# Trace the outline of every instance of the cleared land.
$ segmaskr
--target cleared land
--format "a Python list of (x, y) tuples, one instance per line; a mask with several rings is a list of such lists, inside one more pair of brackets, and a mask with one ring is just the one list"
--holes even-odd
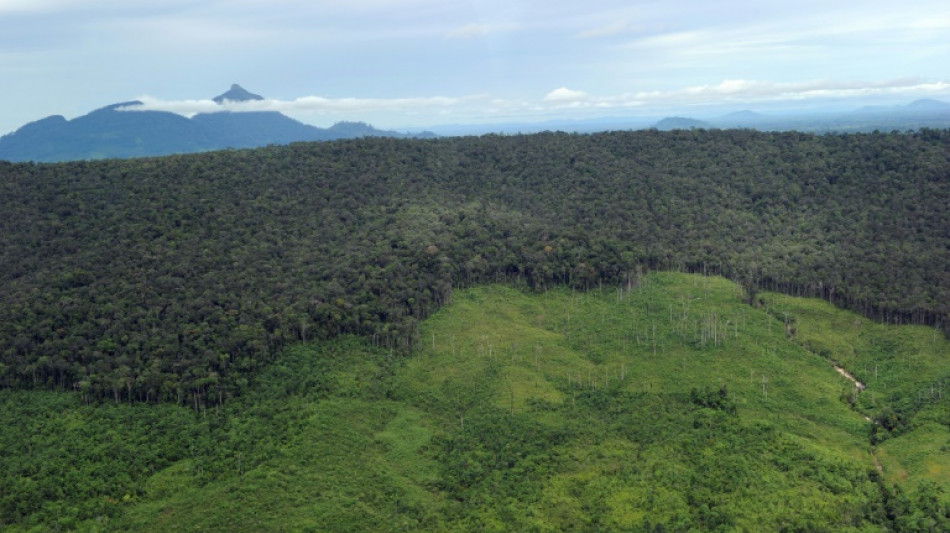
[[(881, 325), (823, 302), (765, 293), (750, 307), (739, 287), (723, 278), (654, 272), (630, 290), (604, 289), (584, 293), (561, 288), (533, 294), (498, 285), (456, 291), (452, 302), (424, 322), (417, 352), (404, 358), (351, 337), (289, 347), (250, 385), (248, 394), (202, 414), (174, 405), (83, 405), (77, 395), (39, 391), (0, 391), (2, 522), (9, 529), (293, 531), (430, 530), (562, 531), (567, 530), (808, 530), (873, 531), (946, 526), (950, 430), (941, 372), (950, 367), (950, 343), (927, 327)], [(864, 393), (835, 371), (836, 362), (868, 385)]]

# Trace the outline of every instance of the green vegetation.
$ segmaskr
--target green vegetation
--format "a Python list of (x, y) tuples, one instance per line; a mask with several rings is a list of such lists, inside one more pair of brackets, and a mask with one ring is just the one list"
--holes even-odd
[[(285, 347), (247, 386), (244, 394), (220, 406), (84, 403), (80, 392), (0, 390), (0, 526), (11, 531), (208, 531), (513, 531), (940, 531), (949, 528), (950, 412), (939, 384), (950, 359), (950, 342), (929, 327), (884, 325), (818, 301), (760, 292), (753, 307), (741, 287), (720, 277), (652, 272), (627, 286), (583, 291), (562, 287), (538, 293), (493, 284), (454, 292), (452, 302), (422, 323), (410, 357), (352, 336)], [(832, 366), (837, 361), (869, 385), (860, 395)], [(892, 412), (901, 424), (883, 433), (865, 414), (882, 421)], [(929, 397), (922, 393), (929, 382), (936, 387)]]
[(843, 391), (843, 398), (876, 423), (871, 426), (871, 443), (879, 444), (878, 455), (884, 468), (894, 474), (894, 481), (950, 481), (950, 427), (950, 399), (944, 394), (950, 383), (950, 367), (947, 360), (948, 341), (934, 329), (917, 326), (896, 326), (870, 322), (836, 310), (826, 302), (791, 298), (772, 294), (763, 300), (774, 315), (787, 323), (795, 332), (793, 339), (807, 349), (842, 365), (869, 388), (857, 395), (853, 390)]
[(646, 271), (666, 270), (723, 274), (751, 289), (821, 297), (881, 321), (947, 326), (950, 301), (950, 241), (949, 132), (932, 130), (903, 134), (819, 135), (736, 131), (617, 132), (592, 135), (548, 134), (424, 140), (367, 139), (149, 159), (36, 165), (0, 164), (0, 387), (77, 390), (89, 401), (173, 403), (211, 409), (246, 391), (255, 374), (289, 344), (353, 333), (404, 354), (423, 341), (417, 324), (452, 299), (454, 289), (498, 281), (532, 288), (630, 286)]
[(937, 531), (950, 529), (950, 405), (943, 391), (950, 383), (950, 346), (943, 333), (950, 323), (950, 186), (950, 132), (927, 130), (908, 134), (816, 135), (738, 131), (619, 132), (585, 136), (557, 134), (406, 141), (374, 139), (149, 159), (41, 165), (0, 163), (0, 529), (19, 531), (339, 530), (344, 531), (597, 531)]

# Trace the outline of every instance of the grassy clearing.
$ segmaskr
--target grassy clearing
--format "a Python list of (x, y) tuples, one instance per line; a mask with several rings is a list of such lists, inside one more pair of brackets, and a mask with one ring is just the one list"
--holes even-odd
[[(579, 293), (562, 288), (535, 295), (496, 285), (456, 292), (455, 301), (425, 322), (416, 355), (402, 359), (352, 338), (293, 347), (255, 381), (254, 392), (203, 416), (175, 406), (80, 406), (72, 395), (4, 391), (3, 407), (4, 493), (35, 497), (20, 501), (16, 516), (5, 498), (1, 526), (14, 530), (262, 531), (486, 531), (653, 530), (803, 530), (878, 531), (915, 519), (941, 524), (915, 504), (934, 494), (947, 505), (950, 410), (937, 391), (926, 401), (915, 393), (939, 378), (950, 348), (925, 328), (884, 327), (819, 302), (765, 294), (763, 309), (744, 305), (737, 286), (723, 279), (655, 272), (630, 292), (607, 290)], [(878, 485), (866, 413), (877, 416), (886, 408), (907, 416), (905, 424), (883, 436), (875, 449), (885, 480)], [(835, 360), (865, 379), (862, 369), (878, 367), (878, 378), (854, 402), (853, 386), (832, 368)], [(908, 488), (909, 504), (895, 507), (887, 489), (892, 482)], [(58, 493), (30, 488), (44, 475), (65, 487)], [(48, 462), (46, 470), (29, 469), (32, 456)], [(77, 471), (92, 479), (78, 484)]]
[(917, 408), (939, 400), (950, 374), (950, 341), (933, 328), (918, 326), (896, 326), (876, 323), (854, 314), (842, 311), (821, 300), (794, 298), (782, 295), (770, 294), (765, 296), (765, 301), (774, 314), (787, 316), (795, 329), (794, 340), (811, 351), (837, 362), (868, 386), (867, 394), (862, 395), (861, 406), (870, 410), (883, 403), (900, 399), (902, 408)]
[(854, 404), (857, 409), (878, 423), (872, 428), (881, 444), (877, 447), (877, 454), (888, 480), (900, 483), (929, 481), (946, 484), (950, 470), (950, 401), (947, 396), (950, 379), (950, 341), (933, 328), (880, 324), (837, 309), (826, 302), (769, 294), (764, 299), (775, 314), (787, 315), (796, 329), (792, 340), (812, 351), (838, 363), (867, 385), (867, 390), (858, 395)]
[(789, 341), (783, 323), (771, 315), (743, 304), (736, 286), (723, 279), (660, 272), (647, 277), (636, 292), (595, 291), (587, 294), (558, 289), (531, 298), (513, 289), (493, 286), (473, 289), (457, 296), (454, 304), (425, 323), (421, 355), (407, 363), (407, 374), (413, 382), (436, 390), (448, 382), (471, 388), (482, 387), (495, 406), (518, 412), (537, 400), (562, 404), (580, 391), (617, 385), (629, 392), (686, 393), (695, 388), (725, 388), (749, 417), (763, 418), (802, 436), (834, 443), (856, 457), (865, 457), (867, 423), (838, 399), (848, 384), (834, 373), (830, 363)]

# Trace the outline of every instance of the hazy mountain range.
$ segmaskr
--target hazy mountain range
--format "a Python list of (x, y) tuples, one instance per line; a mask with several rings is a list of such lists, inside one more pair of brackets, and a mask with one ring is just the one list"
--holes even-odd
[(907, 105), (887, 106), (866, 106), (853, 111), (833, 113), (783, 114), (767, 114), (746, 110), (734, 112), (719, 117), (702, 120), (684, 117), (666, 117), (652, 126), (661, 130), (698, 128), (715, 129), (747, 128), (768, 131), (783, 131), (792, 130), (814, 132), (867, 132), (871, 131), (914, 130), (922, 128), (938, 128), (942, 129), (950, 127), (950, 104), (932, 99), (920, 99)]
[[(628, 130), (654, 128), (660, 130), (689, 129), (725, 129), (742, 128), (770, 131), (838, 132), (903, 131), (924, 128), (950, 129), (950, 103), (923, 98), (907, 105), (885, 106), (867, 106), (849, 112), (767, 113), (743, 110), (712, 117), (609, 117), (578, 120), (557, 120), (529, 123), (509, 123), (433, 126), (420, 133), (407, 133), (377, 129), (363, 122), (339, 122), (328, 128), (320, 128), (300, 122), (276, 111), (242, 112), (224, 111), (198, 114), (190, 118), (164, 111), (121, 111), (123, 107), (142, 103), (137, 101), (112, 104), (71, 120), (57, 115), (26, 124), (13, 133), (0, 137), (0, 160), (50, 162), (73, 160), (155, 156), (235, 148), (251, 148), (302, 141), (321, 141), (372, 136), (405, 137), (433, 137), (439, 135), (478, 135), (488, 133), (529, 133), (541, 131), (563, 131), (585, 133), (610, 130)], [(229, 90), (213, 98), (214, 102), (261, 100), (265, 99), (234, 83)]]
[(729, 129), (744, 128), (765, 131), (799, 131), (819, 133), (838, 132), (904, 131), (925, 128), (950, 129), (950, 104), (932, 99), (921, 99), (906, 105), (882, 106), (868, 106), (848, 111), (760, 112), (746, 109), (732, 112), (709, 113), (699, 116), (662, 116), (603, 117), (575, 120), (553, 120), (541, 122), (523, 122), (480, 124), (458, 124), (431, 126), (425, 128), (440, 135), (475, 135), (492, 132), (509, 134), (548, 131), (560, 131), (586, 133), (614, 130), (633, 130), (654, 128), (660, 130), (687, 129)]
[[(436, 135), (428, 132), (413, 134), (381, 130), (361, 122), (340, 122), (328, 128), (320, 128), (302, 123), (278, 112), (219, 112), (198, 114), (189, 118), (171, 112), (155, 111), (121, 111), (123, 107), (141, 103), (134, 101), (112, 104), (71, 120), (57, 115), (26, 124), (13, 133), (0, 137), (0, 160), (51, 162), (72, 160), (141, 157), (206, 151), (233, 148), (249, 148), (303, 141), (320, 141), (371, 136), (414, 137), (430, 137)], [(214, 98), (214, 102), (258, 100), (264, 99), (235, 84), (228, 91)]]

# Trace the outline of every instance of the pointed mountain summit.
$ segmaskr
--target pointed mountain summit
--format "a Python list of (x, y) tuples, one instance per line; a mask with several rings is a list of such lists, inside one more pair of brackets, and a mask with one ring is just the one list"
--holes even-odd
[(220, 104), (226, 101), (241, 101), (264, 100), (262, 96), (249, 92), (238, 84), (231, 84), (231, 88), (226, 92), (213, 98), (213, 101)]

